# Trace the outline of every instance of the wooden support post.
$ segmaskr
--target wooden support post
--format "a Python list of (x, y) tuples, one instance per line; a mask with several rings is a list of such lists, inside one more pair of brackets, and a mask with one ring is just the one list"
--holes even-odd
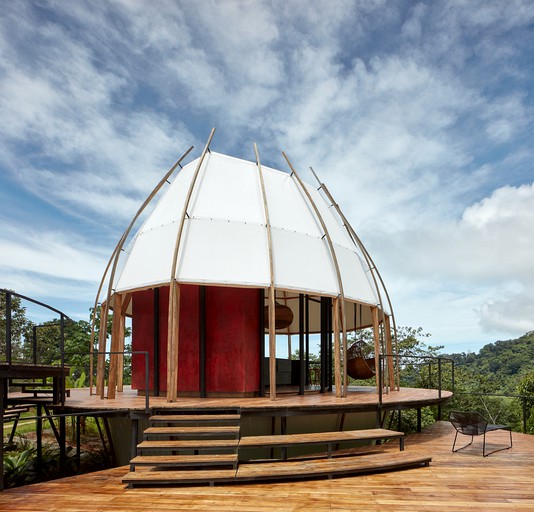
[(119, 352), (121, 352), (118, 357), (117, 380), (117, 392), (123, 392), (124, 386), (124, 361), (125, 339), (125, 329), (126, 315), (129, 305), (131, 301), (131, 293), (129, 293), (124, 296), (122, 303), (120, 323), (119, 344)]
[(269, 213), (262, 168), (257, 147), (254, 142), (254, 148), (259, 176), (260, 187), (261, 189), (264, 208), (265, 222), (266, 231), (269, 256), (269, 273), (270, 277), (269, 294), (269, 317), (268, 321), (269, 339), (269, 376), (270, 400), (276, 400), (276, 342), (275, 319), (276, 295), (274, 279), (274, 265), (271, 228)]
[(391, 330), (390, 319), (389, 315), (384, 314), (384, 324), (386, 347), (387, 357), (388, 377), (389, 385), (392, 390), (395, 389), (395, 380), (393, 358), (393, 351), (391, 334)]
[(180, 284), (173, 278), (170, 285), (168, 324), (167, 371), (167, 402), (175, 402), (177, 398), (178, 362), (179, 334), (180, 289)]
[(378, 307), (371, 307), (373, 327), (374, 343), (375, 365), (376, 379), (376, 383), (377, 391), (380, 392), (380, 370), (381, 372), (380, 363), (380, 339), (379, 334), (378, 311)]
[(339, 299), (337, 296), (333, 301), (333, 319), (334, 341), (334, 362), (335, 384), (335, 393), (338, 398), (343, 396), (342, 390), (341, 367), (340, 333), (339, 303)]
[(105, 353), (107, 349), (107, 321), (108, 311), (107, 302), (101, 305), (100, 315), (99, 342), (97, 368), (97, 377), (96, 394), (103, 398), (104, 398), (105, 388), (105, 377), (106, 355)]
[(116, 392), (118, 377), (117, 377), (119, 362), (119, 357), (118, 353), (120, 349), (121, 344), (120, 340), (121, 334), (122, 303), (123, 297), (120, 293), (115, 293), (113, 297), (113, 317), (112, 324), (111, 347), (108, 382), (108, 399), (114, 399), (116, 396)]

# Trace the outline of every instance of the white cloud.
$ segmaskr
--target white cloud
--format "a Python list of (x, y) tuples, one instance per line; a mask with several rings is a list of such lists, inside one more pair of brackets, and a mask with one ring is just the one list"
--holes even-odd
[[(7, 3), (0, 21), (0, 165), (12, 188), (51, 204), (63, 227), (75, 221), (78, 237), (31, 229), (31, 241), (21, 239), (11, 230), (2, 232), (3, 268), (23, 281), (24, 271), (32, 271), (45, 282), (56, 278), (68, 288), (78, 269), (86, 283), (101, 272), (90, 263), (108, 257), (98, 247), (103, 237), (117, 234), (168, 167), (197, 137), (202, 145), (212, 125), (218, 127), (213, 149), (253, 159), (252, 142), (257, 141), (265, 164), (287, 169), (279, 150), (285, 150), (305, 180), (313, 181), (306, 168), (312, 164), (370, 249), (376, 262), (413, 311), (432, 303), (425, 311), (439, 329), (446, 328), (435, 310), (460, 320), (453, 329), (474, 339), (479, 318), (487, 329), (512, 326), (495, 318), (527, 318), (519, 304), (532, 286), (534, 251), (529, 236), (532, 224), (532, 110), (529, 102), (532, 86), (527, 39), (534, 16), (534, 3), (478, 0), (405, 4), (377, 1), (174, 2), (161, 0), (157, 5), (118, 0), (104, 4), (41, 2), (38, 9), (31, 3)], [(11, 213), (1, 212), (9, 223)]]
[(80, 236), (70, 233), (46, 231), (34, 231), (25, 226), (4, 226), (0, 238), (1, 255), (0, 266), (6, 269), (13, 269), (19, 272), (25, 271), (62, 279), (94, 282), (103, 272), (106, 262), (106, 257), (101, 248), (94, 248)]

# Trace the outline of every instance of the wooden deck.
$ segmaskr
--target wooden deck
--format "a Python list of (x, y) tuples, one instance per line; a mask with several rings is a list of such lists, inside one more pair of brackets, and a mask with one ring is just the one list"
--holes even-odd
[[(206, 410), (239, 409), (246, 414), (284, 414), (288, 411), (312, 414), (321, 412), (354, 411), (375, 411), (379, 405), (379, 398), (374, 387), (358, 387), (352, 389), (346, 398), (336, 398), (334, 393), (307, 392), (304, 396), (293, 393), (279, 393), (274, 402), (267, 397), (241, 398), (178, 398), (177, 402), (168, 403), (165, 397), (149, 397), (149, 408), (162, 408)], [(67, 398), (65, 406), (70, 409), (83, 410), (116, 410), (143, 411), (145, 407), (145, 398), (127, 386), (122, 393), (117, 393), (117, 398), (113, 400), (102, 399), (98, 396), (89, 394), (88, 388), (71, 389), (71, 396)], [(413, 408), (433, 405), (450, 399), (453, 394), (449, 391), (442, 391), (440, 398), (436, 389), (402, 388), (398, 391), (393, 391), (383, 395), (382, 407), (392, 407)]]
[[(481, 454), (481, 439), (475, 439), (473, 445), (458, 453), (451, 453), (454, 432), (449, 422), (438, 422), (425, 432), (406, 437), (406, 451), (415, 454), (432, 455), (431, 466), (393, 472), (346, 477), (330, 480), (311, 480), (276, 483), (143, 489), (128, 489), (121, 481), (129, 469), (125, 467), (5, 491), (0, 494), (0, 510), (15, 512), (66, 511), (70, 512), (115, 511), (145, 512), (149, 510), (165, 511), (186, 510), (209, 511), (284, 511), (311, 510), (319, 512), (332, 510), (343, 511), (485, 511), (534, 510), (534, 436), (514, 433), (514, 448), (483, 458)], [(506, 442), (507, 433), (494, 432), (488, 439), (490, 447)], [(391, 446), (392, 450), (398, 454), (398, 446)]]

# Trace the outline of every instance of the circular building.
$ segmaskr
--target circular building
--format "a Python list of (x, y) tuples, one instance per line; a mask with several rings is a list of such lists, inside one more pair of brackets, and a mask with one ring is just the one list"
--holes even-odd
[[(381, 279), (372, 260), (324, 184), (311, 185), (302, 181), (286, 154), (287, 172), (263, 166), (255, 144), (252, 153), (255, 161), (245, 161), (208, 150), (214, 131), (199, 157), (180, 167), (192, 148), (177, 162), (147, 199), (120, 240), (110, 260), (98, 294), (107, 289), (101, 319), (113, 310), (111, 350), (107, 344), (105, 329), (100, 329), (99, 353), (123, 351), (125, 315), (132, 318), (132, 386), (141, 393), (165, 394), (170, 402), (180, 395), (205, 396), (263, 396), (267, 389), (274, 400), (277, 386), (297, 386), (302, 394), (310, 383), (309, 336), (318, 335), (321, 341), (320, 390), (335, 389), (336, 396), (346, 396), (351, 356), (347, 346), (347, 332), (373, 328), (372, 373), (382, 372), (384, 386), (395, 387), (390, 303)], [(299, 359), (294, 361), (276, 358), (276, 334), (298, 339)], [(121, 390), (122, 356), (111, 354), (107, 398), (113, 398), (117, 389)], [(100, 355), (97, 376), (97, 391), (104, 397), (105, 361)], [(157, 195), (157, 203), (129, 241), (136, 220)], [(148, 352), (148, 360), (140, 352)]]

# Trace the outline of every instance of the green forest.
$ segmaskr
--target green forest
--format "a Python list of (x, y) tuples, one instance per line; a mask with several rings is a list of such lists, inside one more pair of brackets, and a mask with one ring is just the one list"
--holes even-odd
[[(454, 398), (442, 411), (441, 419), (446, 419), (449, 410), (479, 410), (491, 423), (506, 423), (512, 425), (514, 430), (534, 433), (534, 331), (515, 339), (494, 342), (486, 345), (477, 353), (472, 352), (448, 354), (443, 353), (443, 347), (427, 344), (431, 336), (420, 328), (400, 327), (397, 332), (399, 360), (401, 367), (401, 387), (438, 387), (438, 359), (441, 358), (441, 380), (443, 389), (454, 390)], [(81, 387), (88, 384), (89, 357), (91, 333), (91, 326), (87, 320), (65, 322), (65, 362), (72, 370), (68, 385)], [(26, 317), (26, 310), (19, 298), (13, 296), (12, 329), (13, 360), (30, 361), (32, 356), (32, 344), (35, 327)], [(37, 359), (40, 364), (60, 364), (59, 338), (60, 332), (57, 318), (37, 326)], [(0, 357), (5, 357), (5, 295), (0, 293)], [(404, 411), (402, 415), (403, 429), (408, 432), (415, 430), (415, 411)], [(438, 410), (423, 410), (423, 426), (438, 419)], [(358, 340), (362, 339), (368, 347), (372, 347), (371, 332), (358, 332)], [(125, 384), (130, 381), (128, 357), (125, 361)], [(374, 385), (374, 381), (351, 381), (353, 385)], [(319, 356), (311, 354), (310, 360), (317, 361)], [(111, 328), (111, 318), (108, 318), (108, 332)], [(356, 342), (354, 334), (349, 342)], [(298, 351), (291, 356), (297, 359)]]

